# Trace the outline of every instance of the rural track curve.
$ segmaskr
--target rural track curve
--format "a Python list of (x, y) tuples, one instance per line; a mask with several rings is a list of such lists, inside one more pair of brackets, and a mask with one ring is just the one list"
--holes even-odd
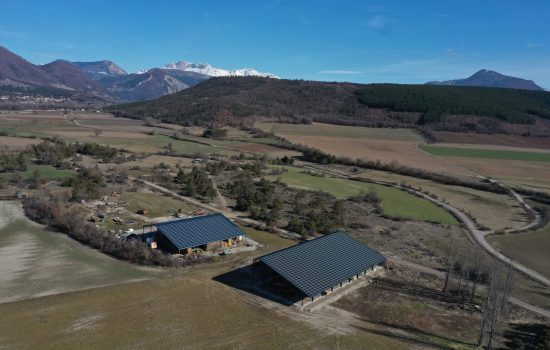
[[(366, 179), (360, 179), (347, 175), (338, 173), (314, 166), (305, 166), (305, 167), (334, 176), (347, 179), (367, 182), (395, 188), (415, 195), (425, 199), (445, 209), (458, 219), (466, 228), (474, 242), (485, 251), (498, 260), (506, 264), (510, 264), (516, 270), (530, 278), (548, 287), (550, 286), (550, 279), (531, 269), (511, 259), (500, 252), (488, 243), (485, 238), (489, 234), (493, 233), (493, 231), (487, 231), (479, 230), (476, 223), (462, 211), (438, 199), (433, 198), (419, 191), (403, 186), (381, 181)], [(511, 189), (508, 188), (511, 194), (529, 214), (533, 218), (531, 222), (524, 226), (507, 232), (509, 233), (523, 231), (537, 226), (541, 219), (539, 214), (525, 202), (521, 196)], [(499, 185), (506, 189), (507, 187), (491, 179), (484, 177), (490, 181)]]
[[(240, 221), (245, 224), (259, 225), (263, 225), (263, 223), (252, 219), (239, 217), (237, 213), (226, 210), (221, 210), (191, 198), (180, 195), (174, 191), (148, 181), (142, 179), (138, 179), (142, 184), (150, 188), (200, 207), (215, 212), (220, 212), (229, 217), (237, 221)], [(514, 297), (510, 297), (509, 300), (511, 303), (530, 311), (546, 317), (550, 318), (550, 311), (537, 307)], [(397, 258), (390, 258), (390, 260), (407, 266), (413, 269), (439, 276), (443, 274), (442, 272), (434, 269), (410, 262), (405, 261)], [(339, 177), (352, 179), (352, 177), (311, 166), (306, 166), (313, 170), (322, 171), (328, 174)], [(457, 209), (444, 203), (441, 203), (450, 208), (453, 208), (456, 212), (461, 213), (464, 217), (476, 231), (483, 232), (476, 229), (475, 227), (475, 223), (464, 214)], [(390, 185), (408, 191), (400, 186), (372, 180), (371, 182), (387, 186)], [(426, 195), (422, 194), (426, 199), (434, 201), (434, 199)], [(290, 233), (281, 229), (281, 233), (291, 234)], [(136, 180), (135, 178), (129, 177), (130, 180)], [(487, 242), (483, 239), (482, 241), (486, 243), (490, 247)]]

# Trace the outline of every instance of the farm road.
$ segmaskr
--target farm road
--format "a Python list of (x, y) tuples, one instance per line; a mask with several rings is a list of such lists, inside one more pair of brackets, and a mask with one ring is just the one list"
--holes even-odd
[[(247, 218), (240, 217), (234, 212), (227, 210), (222, 210), (188, 197), (182, 196), (174, 191), (145, 180), (139, 180), (144, 185), (165, 194), (192, 204), (213, 212), (220, 212), (232, 219), (248, 224), (264, 226), (261, 222)], [(422, 197), (442, 205), (448, 210), (452, 212), (456, 211), (457, 217), (460, 221), (464, 220), (464, 223), (468, 229), (473, 235), (477, 234), (481, 234), (481, 240), (490, 248), (494, 250), (484, 239), (486, 232), (478, 230), (474, 222), (468, 216), (457, 209), (445, 203), (436, 200), (424, 194), (419, 193)], [(431, 268), (394, 258), (390, 258), (390, 260), (408, 267), (422, 272), (444, 277), (444, 273)], [(509, 301), (518, 306), (546, 317), (550, 318), (550, 312), (546, 310), (527, 303), (510, 296)], [(311, 170), (321, 171), (334, 176), (351, 178), (351, 177), (341, 174), (312, 166), (308, 166)], [(495, 250), (506, 263), (511, 260)], [(390, 185), (394, 187), (410, 192), (412, 190), (396, 185)], [(387, 186), (391, 184), (377, 181), (371, 182)], [(291, 234), (282, 229), (280, 233)], [(135, 178), (130, 177), (131, 180), (135, 180)], [(539, 275), (543, 279), (547, 278)], [(538, 275), (536, 272), (532, 271), (533, 273)], [(478, 242), (475, 239), (474, 243)]]
[[(164, 187), (142, 179), (137, 179), (133, 177), (129, 177), (130, 180), (138, 180), (142, 184), (152, 189), (174, 198), (187, 202), (191, 204), (212, 212), (221, 213), (230, 218), (241, 223), (256, 226), (263, 227), (267, 226), (263, 222), (240, 216), (243, 213), (231, 211), (226, 206), (222, 209), (206, 204), (192, 198), (180, 195), (175, 191), (168, 189)], [(281, 229), (276, 229), (276, 232), (282, 234), (289, 236), (293, 236), (293, 234), (285, 230)]]
[[(475, 222), (467, 215), (458, 209), (438, 199), (433, 198), (421, 192), (398, 185), (381, 181), (364, 179), (356, 179), (347, 175), (331, 171), (315, 166), (304, 166), (308, 168), (326, 173), (333, 176), (343, 178), (368, 182), (391, 187), (411, 193), (432, 202), (445, 209), (456, 217), (467, 229), (473, 242), (495, 258), (506, 264), (511, 264), (513, 268), (534, 280), (546, 286), (550, 286), (550, 279), (527, 267), (511, 259), (498, 251), (486, 241), (485, 236), (495, 232), (479, 230)], [(521, 196), (514, 191), (509, 189), (514, 197), (532, 218), (530, 223), (518, 229), (509, 230), (508, 233), (523, 231), (535, 227), (539, 224), (541, 219), (539, 214), (526, 203)], [(505, 188), (505, 186), (489, 178), (488, 180), (496, 183)]]

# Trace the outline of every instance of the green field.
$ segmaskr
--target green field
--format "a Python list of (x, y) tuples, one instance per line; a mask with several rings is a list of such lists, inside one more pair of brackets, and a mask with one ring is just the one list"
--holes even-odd
[(441, 208), (428, 201), (415, 196), (400, 190), (380, 185), (363, 182), (344, 179), (333, 178), (325, 176), (316, 176), (304, 173), (303, 169), (287, 167), (288, 172), (273, 177), (279, 178), (288, 185), (300, 188), (318, 191), (323, 191), (331, 194), (339, 199), (347, 198), (358, 195), (362, 192), (374, 190), (382, 200), (382, 207), (385, 214), (391, 217), (421, 220), (446, 224), (458, 224), (458, 221), (450, 214)]
[[(61, 179), (69, 177), (73, 175), (75, 171), (67, 170), (63, 170), (47, 165), (40, 165), (32, 164), (28, 166), (26, 171), (22, 172), (18, 172), (24, 180), (30, 179), (33, 175), (35, 171), (38, 171), (41, 176), (42, 177), (49, 180)], [(0, 178), (8, 178), (14, 173), (0, 173)]]
[(221, 148), (198, 143), (197, 142), (176, 140), (168, 136), (158, 134), (153, 136), (149, 136), (145, 138), (127, 138), (101, 137), (91, 137), (85, 140), (91, 142), (93, 142), (118, 148), (123, 148), (135, 152), (158, 152), (166, 150), (165, 148), (168, 144), (172, 144), (172, 149), (177, 152), (190, 155), (208, 155), (213, 153), (231, 155), (239, 153), (237, 152)]
[(254, 229), (250, 227), (240, 227), (247, 235), (251, 239), (259, 243), (263, 244), (265, 249), (272, 249), (272, 250), (285, 248), (295, 244), (295, 242), (289, 239), (284, 238), (275, 233), (271, 233)]
[(124, 207), (128, 210), (135, 213), (140, 209), (147, 209), (147, 216), (152, 218), (171, 215), (176, 211), (181, 208), (184, 214), (196, 209), (191, 207), (185, 202), (181, 201), (165, 196), (150, 192), (125, 192), (120, 196), (120, 200), (124, 201), (129, 203)]
[(317, 123), (309, 124), (295, 124), (273, 123), (256, 123), (255, 127), (259, 128), (265, 131), (271, 132), (277, 135), (323, 136), (332, 137), (358, 138), (373, 139), (394, 140), (418, 142), (423, 142), (423, 138), (411, 129), (387, 128), (372, 128), (352, 126), (343, 126), (328, 124)]
[(525, 161), (546, 162), (550, 162), (550, 153), (538, 152), (534, 152), (502, 150), (480, 149), (472, 148), (450, 147), (428, 145), (424, 145), (420, 147), (425, 151), (426, 151), (434, 155), (443, 156), (460, 157), (481, 158), (505, 160), (518, 160)]

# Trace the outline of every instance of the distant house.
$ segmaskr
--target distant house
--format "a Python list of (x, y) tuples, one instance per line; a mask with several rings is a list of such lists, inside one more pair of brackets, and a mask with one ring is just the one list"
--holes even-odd
[(252, 269), (252, 286), (279, 296), (286, 301), (293, 303), (300, 301), (304, 306), (304, 300), (314, 301), (316, 297), (326, 295), (335, 289), (375, 270), (385, 264), (386, 258), (381, 254), (343, 232), (339, 231), (256, 258), (253, 262)]
[[(185, 254), (193, 252), (196, 248), (206, 251), (214, 251), (218, 249), (225, 249), (230, 248), (243, 242), (246, 235), (238, 226), (222, 214), (216, 213), (213, 214), (158, 223), (149, 226), (155, 226), (157, 230), (154, 234), (154, 242), (158, 248), (168, 252)], [(151, 241), (150, 246), (154, 246)]]

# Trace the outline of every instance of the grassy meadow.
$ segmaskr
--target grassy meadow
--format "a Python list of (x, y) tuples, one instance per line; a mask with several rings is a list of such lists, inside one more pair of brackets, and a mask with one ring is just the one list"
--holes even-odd
[(120, 200), (129, 203), (124, 207), (128, 210), (135, 213), (140, 209), (147, 208), (147, 212), (146, 216), (152, 218), (164, 216), (169, 216), (181, 208), (185, 214), (195, 209), (185, 202), (155, 193), (142, 191), (144, 192), (126, 192), (120, 195)]
[(411, 194), (392, 188), (380, 185), (363, 182), (344, 179), (333, 178), (304, 172), (301, 168), (284, 167), (288, 172), (272, 177), (277, 178), (287, 184), (299, 188), (317, 191), (323, 191), (331, 194), (339, 199), (347, 198), (361, 194), (363, 192), (374, 191), (382, 200), (382, 207), (385, 214), (391, 217), (421, 220), (445, 224), (458, 224), (458, 221), (450, 214), (443, 209), (426, 200), (417, 197)]
[[(58, 169), (49, 165), (45, 165), (29, 164), (26, 171), (22, 171), (14, 172), (20, 174), (22, 178), (26, 180), (31, 178), (35, 172), (39, 173), (41, 177), (50, 180), (62, 179), (64, 178), (71, 177), (75, 172), (71, 170)], [(0, 173), (0, 178), (8, 178), (14, 174), (12, 173)]]
[(550, 153), (540, 152), (519, 151), (488, 149), (474, 148), (452, 147), (428, 145), (424, 145), (420, 148), (434, 155), (441, 156), (458, 157), (481, 158), (505, 160), (514, 160), (538, 162), (550, 162)]

